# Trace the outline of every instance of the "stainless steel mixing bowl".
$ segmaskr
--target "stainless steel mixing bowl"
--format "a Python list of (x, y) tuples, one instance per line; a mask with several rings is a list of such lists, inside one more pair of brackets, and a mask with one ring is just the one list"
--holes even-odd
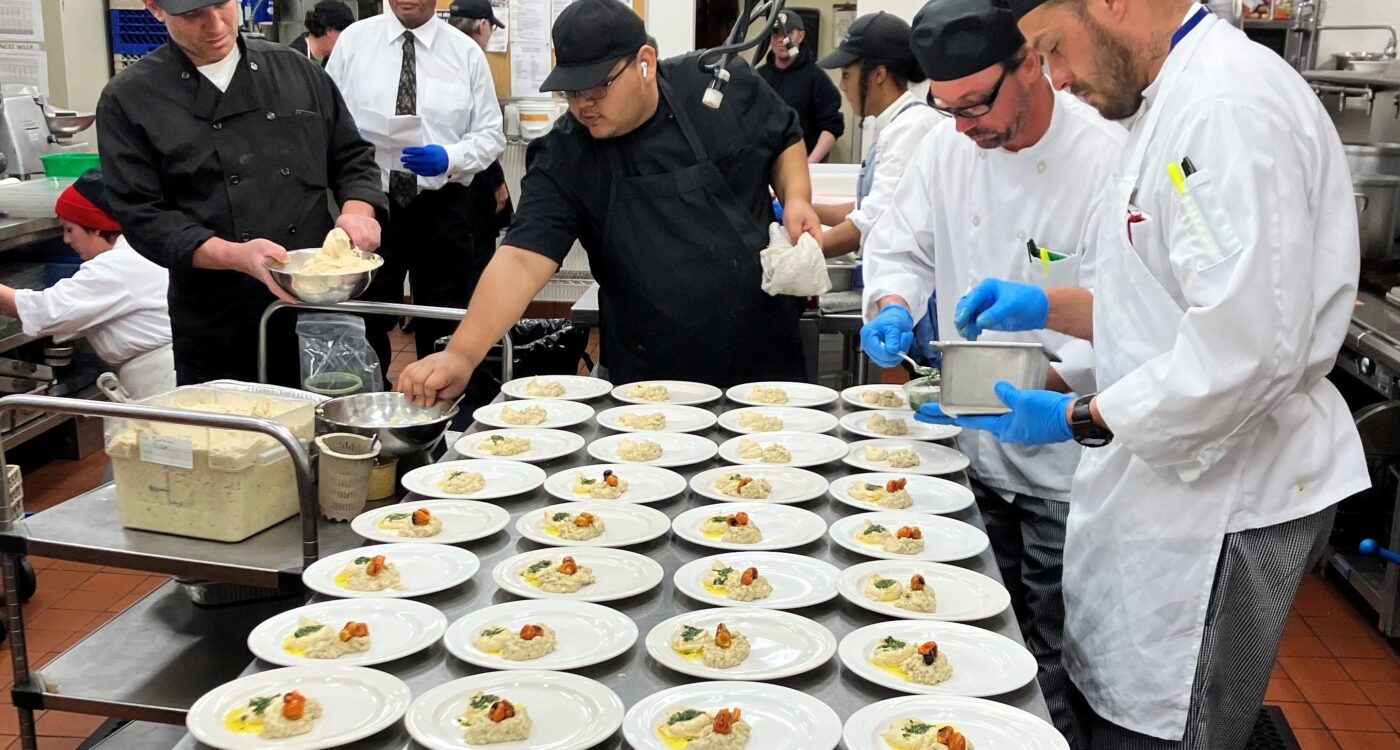
[(362, 258), (372, 261), (375, 265), (370, 269), (343, 273), (306, 275), (300, 273), (300, 269), (319, 251), (313, 248), (288, 251), (288, 263), (278, 264), (269, 260), (265, 263), (277, 285), (301, 301), (313, 304), (329, 304), (343, 302), (356, 298), (366, 290), (384, 261), (382, 257), (376, 254), (357, 251)]
[(444, 401), (427, 408), (411, 404), (402, 394), (394, 392), (376, 392), (351, 395), (328, 400), (316, 408), (317, 433), (344, 432), (380, 438), (382, 456), (397, 457), (429, 449), (441, 439), (458, 410), (455, 403)]

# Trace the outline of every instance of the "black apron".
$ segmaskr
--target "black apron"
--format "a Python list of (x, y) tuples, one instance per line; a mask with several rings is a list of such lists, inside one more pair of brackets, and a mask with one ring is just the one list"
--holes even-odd
[(797, 325), (806, 300), (789, 296), (772, 297), (761, 290), (760, 251), (768, 245), (767, 216), (745, 214), (681, 106), (676, 106), (672, 89), (664, 77), (657, 78), (660, 88), (697, 163), (659, 174), (627, 176), (619, 153), (603, 150), (613, 179), (599, 253), (603, 262), (592, 265), (600, 287), (601, 347), (610, 378), (619, 383), (660, 379), (684, 379), (724, 387), (757, 380), (805, 380), (805, 364)]

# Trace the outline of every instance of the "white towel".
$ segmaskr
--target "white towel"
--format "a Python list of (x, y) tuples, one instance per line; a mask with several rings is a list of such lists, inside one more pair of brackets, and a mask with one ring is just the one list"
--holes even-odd
[(761, 289), (770, 295), (819, 296), (831, 290), (831, 284), (825, 258), (819, 245), (811, 235), (803, 233), (795, 246), (790, 242), (786, 230), (775, 223), (770, 225), (770, 245), (760, 253), (763, 272)]

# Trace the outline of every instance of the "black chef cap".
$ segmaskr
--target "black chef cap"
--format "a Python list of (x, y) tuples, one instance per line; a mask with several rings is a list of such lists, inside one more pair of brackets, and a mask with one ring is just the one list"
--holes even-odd
[(855, 20), (837, 49), (819, 60), (818, 66), (825, 69), (836, 69), (860, 61), (865, 61), (874, 65), (884, 65), (891, 71), (912, 82), (921, 82), (924, 76), (910, 46), (911, 29), (908, 23), (889, 13), (882, 11), (877, 13), (864, 15)]
[(786, 33), (797, 30), (805, 30), (805, 25), (801, 16), (794, 11), (784, 10), (779, 13), (777, 18), (774, 23), (772, 31)]
[(630, 5), (613, 0), (578, 0), (561, 12), (552, 29), (556, 65), (541, 86), (541, 91), (577, 91), (600, 85), (608, 76), (617, 62), (634, 55), (647, 43), (648, 37), (644, 23)]
[(113, 214), (112, 208), (101, 173), (98, 169), (94, 168), (86, 171), (75, 180), (71, 187), (100, 210), (109, 215)]
[(997, 0), (931, 0), (916, 14), (912, 27), (912, 49), (926, 75), (933, 81), (949, 81), (964, 78), (1002, 62), (1010, 57), (1026, 43), (1017, 27), (1016, 18), (1008, 7)]
[(1010, 9), (1014, 16), (1019, 20), (1041, 5), (1046, 4), (1049, 0), (1007, 0)]

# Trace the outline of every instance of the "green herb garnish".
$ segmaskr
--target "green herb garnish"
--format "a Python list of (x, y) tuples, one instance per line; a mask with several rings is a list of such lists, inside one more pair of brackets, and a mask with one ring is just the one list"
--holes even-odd
[(552, 563), (548, 560), (541, 560), (528, 567), (526, 571), (529, 574), (535, 574), (549, 567)]
[(586, 486), (595, 484), (598, 480), (590, 478), (580, 478), (579, 483)]
[(878, 491), (883, 488), (879, 485), (871, 484), (867, 483), (864, 488), (868, 491)]
[(892, 579), (881, 579), (874, 583), (875, 588), (880, 589), (886, 589), (896, 585), (896, 581)]
[(730, 481), (738, 481), (742, 479), (742, 475), (738, 474), (734, 474), (729, 476)]
[(910, 736), (920, 736), (929, 732), (934, 727), (925, 723), (908, 724), (901, 730), (903, 734)]
[(891, 637), (887, 637), (881, 642), (880, 649), (883, 650), (898, 650), (905, 647), (906, 643)]
[(733, 573), (733, 568), (728, 567), (715, 571), (714, 580), (714, 584), (717, 586), (724, 586), (726, 583), (729, 576)]
[(262, 717), (269, 706), (275, 698), (274, 696), (261, 696), (253, 698), (249, 701), (249, 705), (254, 715)]
[(493, 637), (506, 631), (501, 627), (491, 627), (482, 631), (482, 636), (487, 637)]
[(471, 708), (477, 710), (483, 710), (487, 709), (500, 700), (499, 696), (488, 694), (479, 695), (472, 699), (471, 704)]
[(708, 519), (708, 522), (713, 523), (726, 523), (728, 519), (724, 516), (713, 516)]
[(323, 624), (315, 624), (301, 627), (294, 631), (293, 638), (301, 638), (321, 630), (325, 627)]
[(558, 512), (552, 515), (552, 522), (559, 523), (567, 520), (570, 516), (570, 514), (566, 512)]
[(670, 716), (667, 721), (668, 726), (682, 722), (689, 721), (704, 714), (704, 712), (696, 709), (685, 709)]
[(399, 521), (410, 517), (411, 513), (391, 513), (384, 518), (384, 521)]
[(862, 531), (862, 535), (867, 535), (887, 532), (886, 528), (880, 525), (872, 524)]
[(354, 559), (354, 564), (359, 565), (366, 565), (372, 562), (372, 558), (362, 556)]
[(504, 437), (497, 435), (490, 437), (490, 441), (494, 444), (498, 444), (504, 441)]
[(694, 640), (702, 634), (705, 630), (688, 625), (683, 627), (681, 636), (683, 641), (690, 642)]

